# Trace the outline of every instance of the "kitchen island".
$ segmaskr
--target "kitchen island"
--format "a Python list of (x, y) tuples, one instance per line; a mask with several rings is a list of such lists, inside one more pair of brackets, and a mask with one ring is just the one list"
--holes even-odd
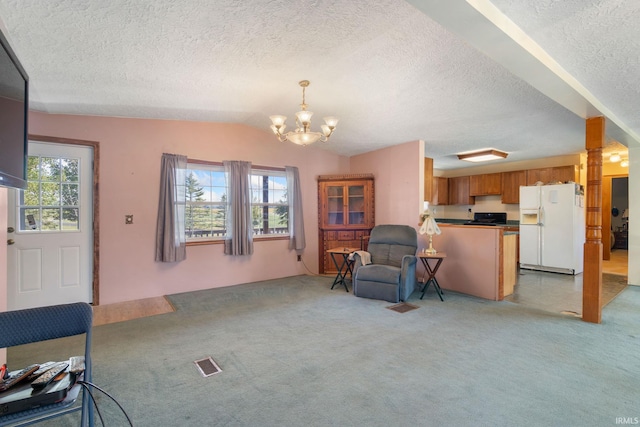
[(480, 226), (442, 223), (438, 222), (442, 234), (433, 236), (433, 245), (436, 250), (447, 253), (447, 257), (438, 270), (437, 279), (441, 287), (445, 290), (449, 290), (496, 301), (501, 300), (512, 293), (517, 277), (517, 246), (516, 241), (517, 233), (508, 231), (502, 226)]

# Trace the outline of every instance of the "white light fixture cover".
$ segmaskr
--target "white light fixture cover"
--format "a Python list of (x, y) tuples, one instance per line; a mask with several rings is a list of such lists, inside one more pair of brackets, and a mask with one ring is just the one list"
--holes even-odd
[(628, 167), (629, 165), (629, 161), (626, 159), (625, 159), (621, 161), (620, 164), (621, 167)]
[(619, 162), (621, 160), (621, 156), (616, 152), (612, 153), (611, 153), (609, 161), (610, 160), (612, 162)]
[(498, 150), (492, 148), (471, 152), (466, 152), (457, 154), (458, 158), (461, 160), (473, 162), (480, 162), (494, 160), (503, 159), (507, 157), (508, 153)]
[(312, 112), (306, 110), (307, 106), (305, 102), (305, 90), (311, 82), (304, 80), (298, 83), (302, 88), (302, 98), (301, 111), (296, 113), (296, 129), (287, 133), (284, 132), (286, 128), (285, 122), (287, 116), (279, 115), (269, 116), (272, 122), (271, 129), (281, 142), (289, 141), (295, 144), (304, 146), (312, 144), (318, 141), (326, 142), (332, 134), (338, 122), (338, 118), (330, 116), (324, 118), (325, 124), (321, 126), (321, 132), (314, 132), (310, 131)]

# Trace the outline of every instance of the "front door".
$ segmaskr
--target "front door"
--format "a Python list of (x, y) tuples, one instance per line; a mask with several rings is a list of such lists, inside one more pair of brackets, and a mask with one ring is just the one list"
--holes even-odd
[(75, 302), (92, 302), (93, 270), (92, 178), (93, 148), (84, 146), (36, 142), (29, 142), (28, 175), (28, 186), (27, 190), (13, 190), (9, 192), (8, 226), (15, 230), (7, 236), (15, 242), (8, 246), (7, 263), (8, 310), (12, 310)]

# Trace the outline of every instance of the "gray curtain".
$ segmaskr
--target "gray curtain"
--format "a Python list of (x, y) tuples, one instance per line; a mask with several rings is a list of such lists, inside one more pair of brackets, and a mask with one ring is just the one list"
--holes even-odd
[(289, 249), (294, 249), (301, 252), (306, 246), (304, 228), (302, 201), (302, 194), (299, 177), (299, 172), (297, 167), (285, 166), (289, 201), (289, 233), (290, 237), (289, 242)]
[(160, 194), (157, 221), (156, 244), (156, 262), (177, 262), (186, 259), (186, 237), (185, 232), (186, 178), (187, 160), (186, 156), (170, 154), (162, 154), (161, 169)]
[(228, 255), (249, 255), (253, 253), (253, 238), (251, 207), (251, 190), (250, 186), (251, 162), (235, 161), (223, 161), (228, 182), (227, 212), (226, 221), (226, 230), (227, 234), (224, 247), (224, 253)]

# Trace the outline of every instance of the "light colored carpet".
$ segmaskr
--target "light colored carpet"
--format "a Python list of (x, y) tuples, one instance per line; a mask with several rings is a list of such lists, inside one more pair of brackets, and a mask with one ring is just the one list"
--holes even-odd
[[(638, 416), (639, 391), (640, 288), (627, 288), (603, 311), (603, 324), (599, 325), (506, 302), (495, 302), (447, 292), (443, 303), (437, 298), (420, 299), (417, 291), (408, 302), (421, 308), (402, 314), (387, 309), (388, 302), (355, 297), (341, 289), (330, 290), (332, 278), (302, 276), (169, 296), (176, 312), (94, 327), (94, 381), (121, 401), (137, 426), (476, 426), (592, 426), (615, 425), (616, 417)], [(15, 366), (42, 360), (60, 360), (78, 352), (79, 340), (67, 339), (9, 349), (9, 362)], [(201, 377), (192, 361), (213, 355), (223, 372), (208, 378)], [(125, 425), (115, 406), (102, 397), (98, 402), (108, 426)], [(77, 426), (77, 416), (46, 423), (42, 426)]]

